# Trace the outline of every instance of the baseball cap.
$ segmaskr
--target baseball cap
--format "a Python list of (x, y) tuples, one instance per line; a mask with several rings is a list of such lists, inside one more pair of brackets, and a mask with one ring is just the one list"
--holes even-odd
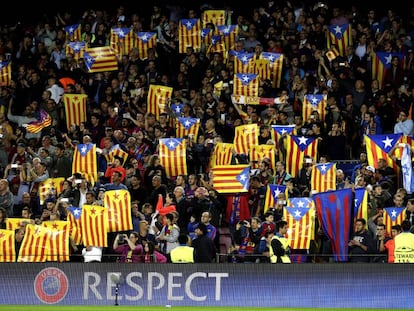
[(367, 170), (373, 172), (371, 173), (375, 173), (375, 168), (372, 166), (367, 166), (366, 169)]

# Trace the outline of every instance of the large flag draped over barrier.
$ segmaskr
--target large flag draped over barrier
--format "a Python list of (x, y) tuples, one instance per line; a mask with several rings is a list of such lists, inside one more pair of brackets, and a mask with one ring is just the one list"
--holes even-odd
[(335, 261), (340, 262), (348, 261), (348, 254), (349, 248), (348, 244), (351, 233), (353, 221), (352, 215), (353, 207), (353, 196), (351, 188), (347, 188), (343, 189), (314, 194), (313, 197), (319, 223), (321, 225), (324, 232), (330, 240)]

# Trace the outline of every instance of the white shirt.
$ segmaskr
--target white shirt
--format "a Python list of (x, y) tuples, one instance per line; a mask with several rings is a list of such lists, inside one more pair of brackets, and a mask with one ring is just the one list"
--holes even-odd
[(84, 256), (84, 262), (89, 262), (94, 261), (101, 262), (102, 254), (102, 247), (98, 247), (92, 246), (90, 251), (87, 251), (86, 248), (83, 248), (82, 253), (83, 258)]

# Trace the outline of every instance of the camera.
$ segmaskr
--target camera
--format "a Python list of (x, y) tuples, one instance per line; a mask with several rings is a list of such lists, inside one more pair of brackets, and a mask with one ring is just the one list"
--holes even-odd
[(118, 242), (121, 243), (125, 243), (125, 236), (122, 234), (120, 234), (119, 237)]

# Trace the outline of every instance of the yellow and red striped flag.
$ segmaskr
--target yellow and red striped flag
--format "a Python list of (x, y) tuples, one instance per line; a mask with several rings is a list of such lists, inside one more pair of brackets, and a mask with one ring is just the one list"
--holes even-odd
[(289, 201), (289, 206), (285, 206), (283, 212), (284, 218), (288, 223), (287, 239), (288, 239), (290, 247), (293, 249), (309, 249), (311, 240), (314, 238), (313, 232), (315, 215), (315, 211), (312, 207), (313, 203), (311, 198), (291, 198)]
[(359, 218), (363, 218), (368, 221), (368, 191), (364, 188), (356, 188), (354, 192), (355, 196), (354, 203), (354, 221)]
[(405, 218), (405, 213), (406, 207), (385, 207), (383, 210), (383, 219), (386, 231), (387, 232), (389, 236), (391, 236), (392, 226), (395, 225), (401, 225), (402, 222)]
[(93, 184), (98, 180), (98, 171), (96, 149), (96, 145), (91, 143), (85, 144), (77, 144), (74, 151), (73, 155), (72, 168), (72, 174), (81, 173), (85, 178), (85, 179)]
[(236, 95), (253, 96), (258, 96), (259, 82), (259, 77), (257, 74), (247, 73), (237, 73), (234, 75), (233, 84), (233, 93), (238, 94)]
[(235, 130), (235, 134), (233, 142), (236, 154), (243, 154), (248, 155), (251, 146), (258, 145), (259, 128), (257, 122), (252, 124), (247, 124), (236, 126)]
[(263, 80), (271, 80), (271, 73), (270, 62), (269, 60), (261, 59), (256, 59), (254, 62), (253, 68), (253, 73), (258, 74), (262, 81)]
[(227, 55), (227, 51), (223, 37), (220, 35), (212, 35), (210, 44), (208, 46), (206, 53), (207, 56), (209, 56), (215, 53), (219, 53), (223, 58), (224, 59), (226, 59)]
[(118, 71), (118, 59), (115, 52), (112, 47), (106, 46), (101, 47), (85, 48), (84, 55), (85, 64), (87, 68), (89, 73), (101, 72), (110, 71)]
[(173, 87), (152, 84), (149, 87), (147, 102), (147, 107), (148, 113), (151, 113), (155, 115), (156, 119), (158, 119), (161, 113), (167, 113), (168, 103), (171, 99), (173, 92)]
[(19, 229), (19, 228), (31, 223), (32, 222), (31, 219), (26, 218), (22, 218), (8, 217), (6, 221), (6, 229), (9, 230), (14, 230)]
[(62, 98), (65, 110), (66, 124), (68, 129), (74, 125), (80, 126), (82, 122), (87, 122), (87, 94), (63, 94)]
[(234, 144), (232, 143), (227, 143), (219, 142), (214, 146), (214, 150), (211, 156), (210, 163), (210, 168), (214, 168), (215, 166), (224, 165), (231, 165), (232, 158), (233, 154)]
[[(286, 150), (286, 140), (281, 141), (281, 138), (285, 136), (286, 135), (290, 135), (294, 134), (295, 125), (294, 124), (290, 125), (271, 125), (272, 130), (271, 132), (271, 136), (274, 141), (275, 141), (277, 151), (281, 149), (280, 148), (279, 143), (283, 143), (284, 150)], [(279, 157), (282, 156), (282, 152), (281, 154), (280, 152)], [(280, 159), (283, 160), (285, 159)]]
[(28, 123), (26, 128), (27, 132), (32, 133), (38, 133), (43, 130), (43, 129), (52, 125), (52, 119), (50, 115), (43, 109), (40, 109), (40, 119), (36, 121), (32, 121)]
[(392, 58), (396, 56), (400, 59), (400, 63), (403, 63), (404, 59), (404, 54), (402, 53), (390, 52), (375, 52), (375, 54), (372, 58), (372, 79), (378, 80), (379, 82), (380, 89), (384, 89), (384, 80), (386, 71), (391, 68)]
[(18, 258), (17, 262), (47, 262), (50, 251), (50, 241), (52, 238), (52, 231), (48, 228), (43, 227), (39, 225), (27, 224), (25, 234), (20, 249)]
[(115, 232), (132, 230), (133, 228), (131, 209), (131, 198), (130, 194), (128, 190), (110, 190), (105, 192), (104, 197), (104, 207), (108, 209), (108, 232)]
[(58, 221), (43, 221), (41, 226), (47, 228), (51, 230), (50, 250), (49, 252), (48, 261), (56, 261), (60, 262), (69, 261), (70, 252), (69, 247), (70, 243), (69, 240), (70, 226), (71, 226), (69, 221), (64, 221), (60, 220)]
[(15, 262), (16, 260), (16, 255), (17, 257), (15, 246), (15, 234), (14, 230), (12, 230), (0, 229), (0, 262)]
[(388, 166), (392, 167), (399, 177), (400, 167), (393, 159), (389, 153), (400, 140), (403, 134), (379, 134), (377, 135), (364, 135), (364, 141), (366, 149), (367, 155), (368, 164), (371, 166), (376, 167), (379, 159), (383, 159), (387, 161)]
[(159, 152), (160, 164), (165, 168), (166, 174), (168, 178), (175, 177), (179, 175), (187, 175), (187, 163), (186, 159), (187, 143), (185, 139), (181, 138), (163, 138), (159, 140)]
[(39, 203), (42, 205), (46, 199), (49, 195), (50, 194), (54, 196), (58, 196), (62, 191), (63, 187), (63, 183), (65, 179), (64, 177), (59, 177), (55, 178), (49, 178), (44, 181), (39, 183), (38, 195), (39, 197)]
[(230, 193), (247, 192), (249, 191), (250, 171), (250, 165), (221, 165), (213, 167), (213, 179), (212, 177), (213, 184), (213, 188), (219, 193)]
[(81, 223), (80, 219), (82, 214), (82, 208), (80, 207), (69, 206), (67, 209), (68, 211), (67, 218), (70, 223), (70, 235), (76, 245), (80, 245), (82, 242), (82, 234)]
[(244, 52), (246, 53), (238, 53), (234, 55), (234, 73), (255, 73), (254, 70), (254, 53), (250, 53)]
[(286, 138), (286, 171), (292, 175), (293, 177), (297, 176), (299, 171), (303, 164), (303, 159), (305, 155), (309, 156), (316, 162), (318, 155), (318, 144), (319, 140), (315, 138), (311, 137), (299, 136), (291, 135), (287, 135)]
[(251, 165), (252, 168), (258, 168), (260, 160), (264, 158), (269, 158), (270, 162), (270, 168), (275, 169), (275, 146), (273, 145), (262, 144), (260, 145), (251, 145), (250, 147), (249, 154), (249, 158), (252, 164)]
[(286, 200), (287, 198), (287, 194), (286, 196), (287, 191), (287, 187), (283, 185), (269, 184), (268, 182), (266, 191), (264, 209), (264, 213), (266, 213), (270, 206), (271, 207), (275, 207), (278, 200), (278, 197), (280, 193), (286, 194), (285, 195)]
[(325, 94), (305, 94), (303, 99), (302, 112), (303, 120), (308, 120), (309, 116), (311, 115), (313, 111), (317, 111), (320, 117), (320, 120), (324, 121), (325, 119), (326, 110), (327, 104), (327, 95)]
[(217, 31), (219, 35), (221, 35), (225, 43), (226, 50), (228, 50), (233, 49), (239, 33), (239, 28), (237, 24), (235, 25), (218, 25), (217, 27)]
[(193, 19), (180, 19), (178, 27), (179, 45), (179, 50), (178, 48), (179, 53), (186, 53), (187, 47), (192, 47), (196, 51), (200, 51), (201, 47), (201, 21), (197, 17)]
[(67, 25), (69, 26), (64, 26), (64, 29), (66, 33), (66, 35), (69, 41), (80, 41), (82, 40), (81, 35), (81, 24), (79, 23), (75, 23), (77, 24)]
[(107, 237), (108, 229), (108, 211), (106, 207), (96, 205), (92, 205), (84, 204), (82, 208), (82, 214), (80, 219), (82, 232), (82, 239), (83, 245), (88, 246), (107, 247), (108, 245)]
[(111, 28), (110, 31), (110, 46), (115, 52), (118, 57), (118, 59), (121, 59), (123, 55), (128, 55), (130, 51), (135, 45), (135, 40), (136, 36), (131, 28)]
[(157, 40), (157, 36), (155, 32), (138, 32), (137, 31), (136, 36), (135, 44), (138, 50), (138, 54), (140, 59), (142, 60), (148, 58), (148, 49), (155, 49), (156, 47)]
[(313, 166), (310, 181), (312, 191), (321, 192), (332, 190), (336, 190), (336, 163), (332, 162), (326, 163), (319, 163)]
[(65, 51), (66, 55), (71, 54), (72, 54), (74, 59), (77, 61), (81, 58), (85, 57), (84, 56), (84, 52), (86, 47), (86, 42), (80, 41), (75, 41), (71, 42), (68, 42), (65, 47)]
[(328, 26), (327, 44), (327, 48), (330, 49), (332, 45), (336, 46), (338, 49), (339, 53), (341, 56), (345, 56), (345, 52), (347, 47), (352, 46), (352, 27), (350, 23), (345, 23), (347, 24), (337, 25), (332, 25)]
[(205, 28), (208, 23), (211, 23), (216, 26), (223, 25), (225, 25), (226, 19), (226, 15), (225, 10), (205, 10), (202, 14), (203, 28)]
[(122, 149), (119, 144), (114, 144), (111, 149), (105, 156), (107, 163), (113, 162), (114, 157), (121, 157), (122, 159), (122, 160), (121, 164), (124, 165), (128, 160), (129, 154)]
[(0, 61), (0, 86), (9, 86), (11, 81), (11, 74), (12, 70), (11, 65), (11, 61), (9, 60), (2, 60), (4, 61)]
[(212, 38), (214, 34), (213, 30), (210, 28), (203, 28), (201, 32), (201, 43), (207, 47), (209, 47), (211, 43), (212, 39)]
[(266, 60), (269, 60), (271, 75), (272, 86), (276, 88), (278, 88), (281, 86), (281, 82), (283, 73), (283, 68), (284, 56), (282, 53), (266, 52), (262, 52), (260, 57)]
[(179, 138), (184, 138), (188, 137), (188, 138), (192, 137), (192, 142), (196, 143), (198, 135), (200, 124), (200, 119), (198, 118), (186, 117), (179, 117), (175, 119), (177, 119), (176, 126), (176, 137)]

